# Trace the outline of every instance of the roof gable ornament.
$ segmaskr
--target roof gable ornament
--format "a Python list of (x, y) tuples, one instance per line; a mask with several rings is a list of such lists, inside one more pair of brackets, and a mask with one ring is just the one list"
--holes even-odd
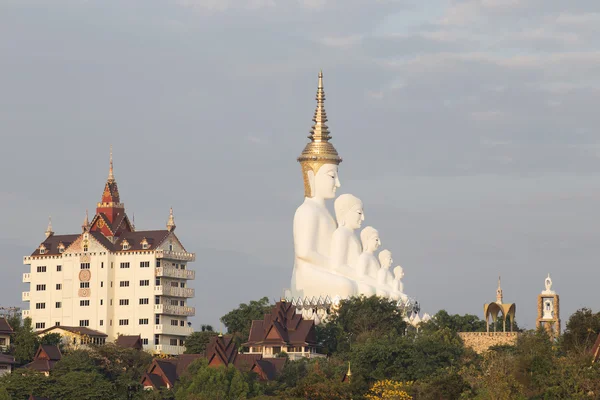
[(176, 226), (174, 219), (173, 210), (172, 206), (170, 209), (170, 213), (168, 221), (166, 226), (168, 231), (172, 232), (175, 230)]
[(84, 221), (82, 225), (82, 231), (85, 232), (89, 231), (90, 227), (89, 217), (88, 215), (88, 211), (86, 208), (86, 211)]
[(49, 216), (49, 220), (47, 230), (45, 232), (46, 238), (50, 237), (50, 236), (54, 235), (54, 233), (52, 229), (52, 223), (51, 216)]

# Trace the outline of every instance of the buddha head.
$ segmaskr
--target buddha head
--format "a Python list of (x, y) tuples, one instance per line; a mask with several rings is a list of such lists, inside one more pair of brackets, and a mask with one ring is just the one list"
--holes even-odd
[(328, 126), (326, 125), (327, 117), (324, 106), (325, 96), (323, 86), (323, 75), (320, 71), (316, 98), (317, 105), (313, 119), (314, 123), (309, 137), (310, 141), (305, 147), (298, 160), (301, 164), (304, 182), (305, 196), (309, 198), (316, 197), (327, 199), (335, 198), (335, 191), (340, 185), (338, 177), (338, 166), (342, 160), (331, 142), (328, 142), (331, 138)]
[(339, 226), (344, 226), (352, 230), (359, 229), (364, 219), (364, 213), (362, 201), (356, 197), (350, 194), (342, 194), (334, 201), (334, 207), (337, 221)]
[(362, 244), (364, 251), (370, 252), (374, 252), (382, 245), (380, 240), (378, 231), (374, 227), (368, 226), (362, 230), (360, 236)]
[(392, 255), (392, 254), (389, 250), (385, 249), (380, 252), (378, 256), (380, 263), (381, 268), (388, 269), (390, 268), (393, 262)]
[(394, 269), (394, 275), (396, 280), (401, 280), (404, 276), (403, 268), (400, 266), (396, 266)]

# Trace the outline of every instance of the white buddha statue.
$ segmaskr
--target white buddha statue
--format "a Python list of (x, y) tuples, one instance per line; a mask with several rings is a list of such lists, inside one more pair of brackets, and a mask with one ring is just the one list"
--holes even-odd
[(334, 198), (337, 189), (340, 185), (338, 174), (338, 165), (342, 161), (334, 147), (329, 141), (330, 137), (326, 123), (327, 119), (324, 107), (324, 94), (322, 80), (322, 73), (320, 73), (317, 94), (317, 106), (313, 120), (314, 124), (311, 131), (310, 141), (306, 146), (298, 160), (301, 163), (304, 181), (305, 195), (304, 201), (296, 211), (293, 226), (295, 261), (291, 285), (291, 293), (293, 297), (318, 297), (328, 295), (332, 297), (338, 295), (343, 298), (355, 295), (355, 286), (354, 282), (333, 270), (330, 258), (331, 240), (337, 227), (335, 222), (325, 205), (326, 200)]
[(356, 266), (356, 277), (358, 292), (368, 297), (369, 296), (376, 294), (375, 288), (376, 284), (377, 273), (380, 268), (379, 262), (373, 253), (380, 247), (381, 243), (379, 236), (378, 231), (372, 227), (368, 226), (362, 230), (360, 235), (363, 248), (363, 251), (359, 257)]
[(393, 262), (392, 255), (390, 251), (386, 249), (381, 251), (378, 256), (379, 260), (380, 267), (377, 273), (377, 280), (376, 295), (383, 297), (389, 297), (392, 287), (394, 279), (393, 275), (389, 268), (390, 268)]
[(394, 279), (391, 286), (391, 292), (390, 297), (395, 300), (399, 300), (401, 299), (405, 301), (407, 297), (404, 293), (403, 283), (401, 281), (404, 276), (403, 268), (399, 265), (394, 268), (393, 273), (394, 275)]
[(331, 242), (331, 257), (332, 267), (340, 269), (342, 274), (353, 275), (353, 270), (349, 269), (355, 266), (358, 259), (362, 251), (362, 247), (361, 243), (355, 234), (355, 230), (360, 228), (364, 218), (363, 204), (361, 200), (350, 194), (341, 194), (335, 201), (334, 206), (338, 227), (333, 234)]

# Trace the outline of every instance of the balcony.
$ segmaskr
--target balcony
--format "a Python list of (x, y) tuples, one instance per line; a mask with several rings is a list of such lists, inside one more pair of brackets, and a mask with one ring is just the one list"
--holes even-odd
[(157, 353), (167, 355), (178, 355), (183, 354), (185, 350), (185, 346), (160, 345), (155, 345), (154, 347), (155, 353)]
[(30, 310), (23, 310), (22, 313), (22, 317), (23, 319), (26, 318), (30, 317)]
[(194, 289), (169, 286), (155, 286), (154, 291), (156, 295), (160, 295), (176, 297), (193, 298), (195, 293)]
[(167, 304), (159, 304), (154, 306), (155, 314), (177, 315), (178, 316), (195, 316), (195, 308), (191, 307), (183, 306), (178, 306)]
[(31, 282), (31, 274), (29, 273), (23, 273), (23, 281), (24, 283), (28, 283)]
[(195, 279), (195, 271), (186, 269), (178, 269), (171, 267), (159, 267), (155, 269), (155, 275), (158, 277), (165, 277), (185, 279)]
[(165, 324), (161, 324), (159, 325), (155, 325), (154, 333), (157, 334), (173, 335), (180, 336), (189, 336), (194, 331), (192, 327), (182, 326), (169, 325)]
[(165, 259), (183, 261), (191, 261), (189, 262), (195, 261), (195, 253), (179, 252), (170, 251), (166, 250), (157, 250), (155, 255), (157, 259)]
[(22, 301), (26, 302), (30, 301), (30, 292), (28, 291), (24, 291), (26, 292), (22, 292)]

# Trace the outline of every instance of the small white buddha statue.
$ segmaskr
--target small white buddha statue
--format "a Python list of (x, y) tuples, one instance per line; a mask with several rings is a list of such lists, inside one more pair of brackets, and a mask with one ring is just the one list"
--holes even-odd
[(337, 227), (335, 222), (325, 204), (326, 200), (333, 199), (340, 184), (338, 173), (338, 165), (342, 161), (334, 147), (329, 141), (331, 137), (326, 123), (327, 119), (324, 107), (324, 95), (322, 79), (322, 73), (320, 73), (317, 94), (317, 106), (313, 120), (314, 121), (309, 142), (298, 159), (301, 164), (304, 181), (305, 197), (304, 201), (296, 211), (293, 224), (293, 230), (295, 257), (294, 269), (292, 274), (291, 289), (292, 297), (320, 297), (324, 295), (347, 297), (354, 295), (355, 291), (354, 282), (331, 269), (330, 253), (332, 236)]
[(373, 253), (380, 247), (381, 243), (378, 231), (372, 227), (368, 226), (362, 230), (360, 235), (363, 248), (363, 251), (359, 257), (356, 266), (356, 279), (358, 292), (368, 297), (369, 296), (376, 294), (375, 287), (376, 283), (377, 273), (380, 268), (379, 262)]
[(399, 265), (394, 268), (393, 272), (394, 276), (394, 279), (391, 286), (391, 293), (390, 297), (395, 300), (406, 300), (406, 295), (404, 294), (404, 290), (402, 281), (401, 281), (404, 276), (403, 268)]
[(383, 297), (390, 297), (390, 290), (392, 287), (394, 279), (393, 275), (389, 268), (390, 268), (393, 262), (392, 255), (390, 251), (386, 249), (381, 251), (378, 256), (379, 260), (380, 267), (377, 273), (377, 280), (376, 295)]
[(341, 194), (335, 201), (334, 206), (338, 227), (333, 234), (331, 242), (331, 256), (332, 268), (338, 268), (350, 273), (349, 268), (355, 265), (362, 251), (362, 247), (361, 243), (355, 234), (355, 230), (359, 229), (364, 219), (363, 203), (360, 199), (350, 194)]

